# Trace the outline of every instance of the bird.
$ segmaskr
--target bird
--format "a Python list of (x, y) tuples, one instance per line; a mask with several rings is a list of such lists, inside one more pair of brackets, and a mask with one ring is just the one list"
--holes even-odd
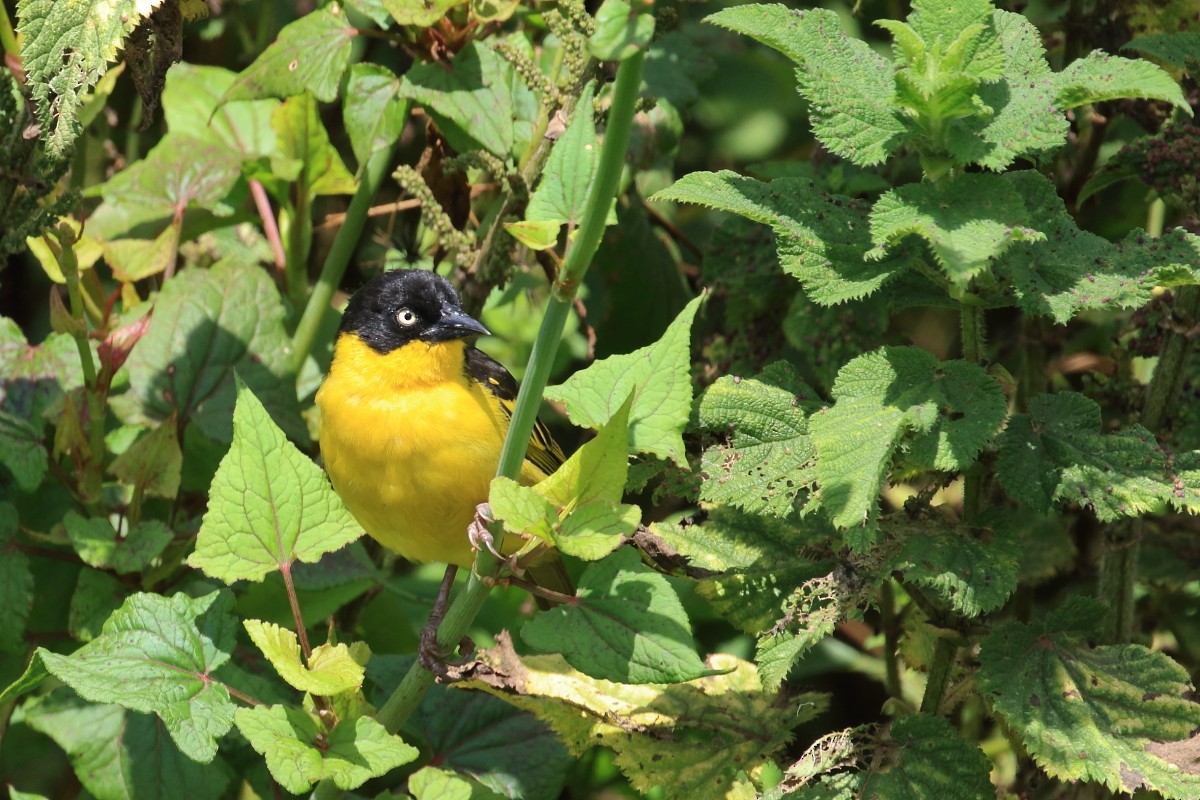
[[(352, 296), (344, 311), (334, 345), (331, 365), (315, 399), (321, 415), (319, 442), (324, 467), (337, 494), (368, 535), (387, 548), (413, 562), (442, 562), (454, 567), (470, 566), (475, 553), (466, 531), (489, 494), (519, 386), (507, 369), (474, 345), (489, 329), (463, 311), (459, 295), (448, 280), (430, 271), (393, 269), (372, 278)], [(540, 420), (532, 431), (518, 480), (531, 486), (555, 471), (564, 461), (563, 451)], [(556, 551), (544, 549), (523, 566), (531, 584), (553, 594), (573, 595), (573, 586)], [(454, 571), (449, 569), (438, 599), (444, 605)], [(503, 550), (511, 552), (524, 543), (511, 536)]]

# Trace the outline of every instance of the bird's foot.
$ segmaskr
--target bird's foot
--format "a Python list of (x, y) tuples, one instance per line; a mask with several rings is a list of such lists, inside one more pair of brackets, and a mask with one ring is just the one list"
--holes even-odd
[(474, 518), (468, 527), (468, 538), (474, 550), (478, 551), (485, 549), (498, 559), (504, 562), (505, 558), (494, 548), (494, 539), (490, 531), (490, 526), (494, 521), (489, 504), (485, 502), (477, 505)]
[(458, 568), (454, 565), (449, 565), (445, 573), (429, 617), (420, 634), (418, 649), (418, 660), (421, 666), (433, 673), (439, 682), (445, 683), (455, 680), (454, 669), (473, 654), (474, 647), (469, 637), (464, 637), (458, 648), (460, 661), (453, 660), (454, 652), (441, 646), (437, 639), (438, 630), (447, 610), (449, 594)]

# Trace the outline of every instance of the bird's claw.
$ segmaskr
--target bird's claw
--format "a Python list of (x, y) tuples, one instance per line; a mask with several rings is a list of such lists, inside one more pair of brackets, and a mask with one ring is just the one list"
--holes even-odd
[(504, 562), (505, 558), (494, 548), (494, 540), (490, 530), (490, 524), (494, 521), (489, 504), (485, 502), (477, 505), (474, 518), (468, 527), (468, 538), (472, 546), (476, 551), (485, 549), (499, 560)]

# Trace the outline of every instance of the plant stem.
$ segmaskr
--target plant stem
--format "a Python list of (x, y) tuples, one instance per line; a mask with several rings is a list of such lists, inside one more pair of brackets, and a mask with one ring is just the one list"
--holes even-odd
[(895, 606), (896, 601), (894, 587), (891, 579), (885, 579), (880, 588), (880, 606), (882, 618), (882, 626), (885, 638), (884, 655), (886, 674), (886, 689), (890, 697), (900, 698), (902, 690), (897, 655), (899, 632), (899, 623)]
[[(620, 62), (606, 136), (603, 143), (598, 174), (590, 194), (579, 233), (568, 254), (552, 297), (548, 304), (513, 411), (496, 475), (517, 478), (522, 465), (538, 409), (573, 301), (574, 294), (595, 253), (624, 162), (642, 71), (644, 56), (640, 52)], [(437, 642), (444, 647), (455, 645), (462, 639), (490, 594), (491, 584), (478, 576), (494, 576), (498, 565), (496, 558), (484, 548), (477, 553), (471, 577), (465, 590), (454, 600), (438, 630)], [(416, 709), (434, 680), (433, 674), (416, 661), (376, 715), (376, 719), (390, 732), (398, 730)], [(312, 796), (314, 800), (331, 800), (343, 794), (331, 781), (325, 780), (317, 786)], [(498, 526), (492, 530), (495, 549), (500, 550), (503, 531)]]
[(298, 375), (311, 350), (326, 315), (330, 311), (332, 298), (341, 281), (369, 215), (369, 210), (390, 165), (394, 146), (374, 152), (368, 159), (362, 171), (360, 182), (324, 263), (319, 277), (310, 294), (294, 335), (289, 363), (291, 374)]
[(985, 329), (984, 310), (982, 306), (964, 302), (960, 304), (960, 321), (963, 356), (966, 360), (981, 364), (985, 359), (985, 346), (986, 338)]
[(280, 569), (285, 585), (286, 592), (303, 655), (307, 660), (311, 655), (311, 648), (306, 629), (299, 606), (297, 597), (291, 573), (291, 561), (280, 565)]
[(19, 57), (20, 53), (20, 49), (17, 43), (12, 24), (5, 5), (0, 2), (0, 45), (3, 49), (5, 54), (14, 57)]
[(261, 181), (251, 178), (248, 182), (255, 205), (263, 224), (263, 228), (274, 257), (277, 270), (284, 272), (286, 265), (286, 257), (280, 237), (279, 228), (266, 191)]
[(941, 637), (937, 640), (925, 690), (920, 707), (921, 713), (936, 714), (941, 703), (957, 653), (958, 645), (948, 638)]
[(1146, 230), (1147, 235), (1154, 238), (1161, 236), (1163, 232), (1165, 220), (1166, 205), (1163, 197), (1157, 197), (1150, 204), (1148, 208)]

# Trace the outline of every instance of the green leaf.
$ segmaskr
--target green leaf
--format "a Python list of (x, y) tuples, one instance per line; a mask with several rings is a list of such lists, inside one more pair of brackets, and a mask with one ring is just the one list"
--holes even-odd
[(1055, 75), (1049, 68), (1040, 32), (1023, 15), (998, 10), (993, 13), (993, 25), (1005, 56), (1003, 77), (997, 81), (981, 84), (978, 88), (978, 100), (991, 114), (980, 113), (950, 122), (945, 141), (949, 154), (961, 163), (974, 163), (992, 170), (1003, 170), (1019, 157), (1037, 158), (1048, 151), (1062, 147), (1068, 131), (1068, 124), (1063, 113), (1054, 103)]
[(728, 171), (714, 173), (693, 172), (654, 196), (653, 200), (695, 203), (718, 210), (728, 211), (771, 226), (775, 233), (780, 262), (785, 272), (798, 278), (813, 301), (827, 306), (870, 295), (896, 275), (909, 269), (914, 262), (912, 254), (898, 253), (884, 261), (868, 261), (864, 258), (871, 247), (868, 222), (869, 205), (860, 201), (831, 194), (812, 181), (804, 178), (779, 178), (766, 184)]
[(686, 109), (700, 98), (701, 90), (697, 84), (711, 76), (716, 66), (709, 52), (700, 43), (697, 36), (686, 30), (675, 30), (661, 34), (652, 41), (644, 62), (640, 94), (665, 100), (678, 109)]
[(325, 553), (337, 550), (358, 538), (363, 532), (332, 489), (323, 471), (289, 442), (248, 387), (239, 384), (235, 411), (233, 444), (218, 469), (210, 491), (209, 502), (189, 565), (227, 583), (242, 579), (258, 581), (274, 570), (290, 569), (295, 560), (315, 562)]
[[(577, 450), (571, 457), (550, 476), (535, 486), (534, 490), (555, 507), (569, 512), (594, 500), (615, 502), (621, 500), (628, 472), (628, 441), (630, 437), (630, 419), (636, 404), (636, 393), (624, 390), (622, 402), (602, 424), (593, 424), (599, 429), (596, 436)], [(614, 386), (614, 394), (622, 390)]]
[[(574, 761), (549, 726), (531, 714), (484, 693), (460, 691), (435, 684), (425, 696), (415, 717), (403, 730), (404, 735), (420, 739), (430, 761), (470, 778), (504, 797), (528, 800), (556, 800), (562, 791)], [(369, 698), (380, 706), (412, 663), (412, 658), (382, 656), (372, 659), (367, 679), (374, 684), (375, 692)], [(395, 659), (395, 669), (378, 672), (389, 658)], [(537, 758), (530, 758), (528, 753), (537, 753)]]
[(133, 713), (115, 705), (95, 705), (84, 702), (64, 688), (25, 706), (25, 720), (30, 727), (48, 736), (66, 752), (76, 776), (91, 795), (102, 800), (144, 800), (148, 798), (171, 798), (186, 788), (187, 797), (197, 800), (216, 800), (223, 795), (233, 776), (223, 758), (202, 765), (185, 755), (162, 729), (162, 722), (153, 716)]
[(1157, 33), (1139, 36), (1124, 45), (1122, 49), (1133, 50), (1144, 55), (1167, 63), (1178, 68), (1194, 72), (1197, 64), (1200, 64), (1200, 32), (1179, 30), (1166, 33)]
[[(43, 413), (58, 403), (64, 393), (80, 387), (83, 383), (79, 352), (72, 337), (66, 334), (50, 333), (40, 345), (29, 345), (20, 327), (11, 319), (0, 317), (0, 412), (15, 416), (26, 421), (40, 437), (45, 425)], [(28, 433), (16, 432), (17, 440), (28, 439)]]
[(1104, 607), (1091, 600), (1073, 596), (1054, 612), (1028, 625), (1016, 621), (1003, 624), (982, 642), (978, 683), (997, 713), (1019, 738), (1041, 768), (1052, 777), (1066, 781), (1084, 780), (1101, 783), (1113, 792), (1132, 792), (1143, 787), (1180, 800), (1200, 794), (1200, 776), (1190, 769), (1191, 762), (1173, 762), (1169, 757), (1170, 743), (1189, 738), (1200, 723), (1200, 706), (1187, 696), (1192, 690), (1187, 671), (1163, 653), (1134, 644), (1091, 647), (1088, 643), (1104, 613)]
[(626, 548), (588, 567), (580, 578), (576, 603), (562, 605), (539, 614), (522, 628), (522, 638), (538, 650), (560, 652), (570, 665), (592, 677), (626, 683), (676, 683), (695, 679), (708, 673), (697, 653), (684, 609), (666, 579), (643, 565), (637, 550)]
[(397, 141), (408, 118), (408, 104), (401, 96), (402, 81), (386, 67), (374, 64), (361, 63), (351, 66), (344, 103), (343, 114), (344, 125), (360, 170), (374, 153), (390, 148)]
[(336, 98), (341, 77), (351, 57), (352, 41), (357, 31), (336, 3), (312, 12), (285, 26), (275, 41), (244, 69), (218, 102), (222, 104), (238, 100), (251, 100), (267, 97), (284, 98), (310, 92), (323, 102), (331, 102)]
[(490, 48), (477, 42), (471, 42), (455, 55), (448, 71), (442, 63), (417, 64), (405, 74), (401, 95), (423, 105), (456, 151), (463, 152), (482, 148), (503, 159), (509, 158), (515, 141), (513, 118), (512, 68)]
[(382, 776), (396, 767), (414, 760), (419, 752), (396, 736), (388, 734), (382, 725), (367, 716), (340, 723), (326, 735), (309, 714), (301, 710), (276, 705), (237, 709), (236, 715), (237, 727), (257, 752), (264, 755), (272, 777), (291, 793), (303, 793), (320, 780), (331, 779), (338, 788), (348, 791), (357, 788), (371, 778)]
[(223, 620), (233, 603), (230, 595), (215, 592), (195, 600), (179, 593), (170, 598), (151, 594), (134, 594), (105, 622), (100, 636), (67, 657), (40, 648), (37, 652), (46, 669), (86, 700), (102, 703), (115, 703), (133, 711), (158, 714), (180, 751), (197, 762), (210, 763), (216, 755), (216, 742), (233, 724), (233, 705), (224, 684), (212, 682), (208, 675), (227, 660), (233, 645), (232, 627)]
[(800, 522), (792, 520), (785, 521), (766, 515), (744, 513), (729, 507), (714, 507), (708, 511), (702, 523), (686, 520), (682, 523), (656, 522), (650, 524), (649, 530), (698, 567), (715, 572), (730, 571), (759, 564), (776, 563), (782, 559), (794, 557), (805, 544), (833, 538), (833, 531), (816, 517), (809, 517)]
[(25, 420), (4, 411), (0, 411), (0, 464), (11, 473), (18, 489), (24, 492), (31, 492), (39, 486), (49, 466), (48, 454), (34, 426)]
[(88, 221), (88, 229), (111, 248), (112, 243), (139, 226), (153, 223), (176, 229), (185, 212), (205, 209), (219, 216), (229, 216), (235, 210), (227, 199), (241, 175), (241, 155), (224, 144), (196, 137), (187, 132), (172, 131), (162, 138), (145, 157), (135, 161), (95, 189), (105, 201)]
[(517, 220), (504, 223), (505, 230), (515, 239), (524, 245), (534, 250), (547, 250), (557, 245), (562, 224), (556, 220), (535, 221), (523, 220)]
[(632, 405), (629, 411), (629, 448), (635, 451), (652, 453), (681, 465), (686, 462), (682, 434), (690, 412), (692, 392), (689, 370), (691, 327), (702, 298), (697, 296), (683, 309), (657, 342), (628, 354), (616, 355), (596, 362), (573, 375), (562, 384), (547, 390), (546, 397), (563, 403), (571, 420), (581, 426), (599, 428), (613, 418), (632, 393)]
[(18, 549), (16, 539), (18, 520), (16, 509), (8, 502), (0, 502), (0, 652), (15, 652), (25, 649), (24, 632), (33, 602), (34, 579), (30, 569), (28, 557)]
[(176, 64), (168, 71), (163, 96), (163, 111), (168, 130), (187, 134), (201, 140), (222, 145), (240, 154), (244, 161), (278, 155), (274, 132), (270, 124), (271, 112), (280, 104), (273, 98), (220, 103), (221, 99), (237, 79), (237, 74), (222, 68), (181, 62)]
[[(824, 773), (819, 780), (788, 796), (800, 800), (849, 800), (866, 797), (893, 800), (924, 800), (931, 797), (940, 800), (974, 800), (994, 796), (996, 791), (989, 778), (990, 762), (981, 750), (962, 737), (946, 719), (926, 714), (910, 714), (898, 718), (876, 741), (856, 743), (856, 753), (873, 752), (879, 754), (866, 768), (853, 772)], [(853, 753), (842, 753), (842, 758), (829, 766), (842, 768), (846, 761), (856, 761)], [(844, 731), (834, 736), (846, 736)]]
[(169, 417), (166, 421), (142, 436), (112, 462), (108, 470), (119, 479), (136, 490), (147, 494), (172, 499), (178, 494), (182, 465), (182, 454), (177, 437), (178, 429), (174, 418)]
[(589, 50), (592, 56), (600, 60), (619, 61), (646, 50), (653, 36), (656, 22), (652, 14), (635, 12), (629, 0), (604, 0), (595, 14), (595, 30), (588, 40)]
[(888, 532), (902, 543), (898, 552), (888, 560), (886, 571), (901, 573), (902, 580), (925, 588), (960, 616), (973, 617), (999, 609), (1017, 588), (1020, 543), (1016, 537), (1007, 536), (984, 529), (933, 523), (929, 520), (902, 521), (888, 525)]
[(878, 507), (877, 500), (893, 456), (906, 433), (912, 432), (904, 459), (916, 469), (954, 471), (967, 468), (1003, 422), (1008, 406), (999, 384), (978, 365), (963, 361), (940, 362), (928, 352), (914, 347), (889, 347), (861, 356), (843, 367), (833, 388), (834, 405), (810, 418), (810, 432), (816, 446), (820, 504), (839, 528), (866, 527), (849, 537), (855, 550), (868, 543)]
[(285, 378), (290, 341), (283, 327), (284, 311), (277, 288), (268, 273), (259, 266), (223, 260), (206, 270), (186, 269), (165, 283), (158, 295), (148, 331), (129, 355), (130, 388), (125, 395), (113, 398), (112, 405), (125, 422), (155, 425), (176, 414), (180, 420), (193, 422), (207, 438), (229, 443), (235, 398), (234, 371), (263, 399), (273, 416), (298, 441), (307, 442), (306, 431), (301, 422), (293, 385)]
[(1101, 50), (1094, 50), (1082, 58), (1074, 60), (1055, 78), (1056, 86), (1055, 102), (1063, 111), (1083, 105), (1121, 98), (1144, 98), (1165, 101), (1190, 112), (1190, 106), (1180, 86), (1169, 74), (1153, 63), (1143, 60), (1133, 60), (1111, 55)]
[(296, 689), (314, 695), (327, 696), (358, 689), (362, 685), (364, 674), (363, 664), (369, 651), (364, 643), (358, 643), (352, 648), (344, 644), (322, 644), (314, 648), (305, 665), (301, 661), (301, 649), (296, 633), (280, 626), (248, 618), (243, 624), (251, 639), (283, 679)]
[(1076, 502), (1091, 511), (1103, 522), (1166, 511), (1170, 507), (1186, 509), (1200, 497), (1200, 475), (1194, 470), (1177, 472), (1173, 458), (1160, 447), (1151, 433), (1138, 425), (1105, 435), (1099, 406), (1089, 398), (1073, 392), (1060, 392), (1031, 398), (1028, 414), (1013, 416), (998, 442), (997, 477), (1007, 494), (1038, 511), (1049, 511), (1055, 503)]
[(355, 189), (354, 179), (345, 166), (340, 156), (330, 142), (327, 132), (319, 116), (316, 101), (311, 94), (306, 93), (288, 98), (272, 112), (271, 124), (277, 135), (279, 149), (283, 156), (294, 160), (300, 164), (300, 172), (295, 180), (298, 188), (310, 198), (321, 195), (340, 194), (352, 194)]
[(891, 247), (912, 234), (925, 240), (939, 265), (959, 290), (965, 289), (973, 277), (986, 271), (990, 263), (1015, 242), (1046, 240), (1046, 235), (1034, 227), (1035, 223), (1018, 192), (1002, 177), (987, 174), (969, 173), (935, 183), (927, 181), (909, 184), (887, 192), (877, 201), (870, 214), (872, 240), (877, 246), (866, 255), (872, 259), (886, 258)]
[(556, 506), (531, 487), (526, 487), (511, 479), (501, 476), (493, 479), (489, 492), (489, 503), (493, 516), (504, 523), (505, 530), (516, 535), (534, 536), (548, 543), (553, 543), (554, 531), (559, 522)]
[(1008, 283), (1024, 311), (1051, 317), (1062, 324), (1084, 309), (1128, 308), (1142, 305), (1150, 301), (1154, 287), (1161, 283), (1191, 283), (1199, 279), (1196, 264), (1200, 264), (1200, 238), (1176, 228), (1157, 239), (1148, 238), (1139, 230), (1132, 231), (1123, 241), (1115, 244), (1087, 231), (1080, 230), (1047, 178), (1031, 170), (1004, 175), (1024, 198), (1036, 227), (1046, 233), (1046, 241), (1014, 245), (994, 266), (994, 272)]
[(84, 642), (91, 641), (101, 634), (103, 626), (112, 613), (122, 605), (128, 593), (121, 581), (106, 572), (95, 569), (87, 568), (80, 570), (75, 589), (71, 597), (68, 622), (69, 632), (76, 638)]
[(961, 71), (981, 81), (992, 81), (1002, 78), (1005, 65), (1005, 55), (993, 26), (993, 3), (989, 0), (915, 0), (909, 20), (913, 30), (925, 44), (936, 47), (936, 51), (942, 56), (941, 71)]
[[(593, 679), (571, 668), (557, 655), (518, 657), (506, 638), (495, 649), (482, 654), (489, 671), (483, 680), (471, 680), (459, 685), (496, 695), (512, 705), (532, 712), (550, 725), (576, 756), (598, 744), (613, 749), (616, 763), (636, 791), (647, 792), (657, 785), (670, 786), (672, 795), (700, 800), (724, 800), (740, 771), (750, 772), (777, 754), (791, 736), (791, 728), (824, 710), (825, 697), (814, 694), (793, 695), (785, 705), (763, 690), (753, 666), (730, 655), (712, 655), (709, 660), (710, 675), (683, 685), (628, 685)], [(753, 720), (752, 728), (729, 724), (730, 719)]]
[(832, 152), (860, 165), (883, 163), (899, 146), (906, 128), (897, 113), (892, 65), (865, 42), (847, 37), (837, 12), (821, 9), (801, 11), (789, 9), (782, 5), (745, 5), (723, 10), (706, 18), (709, 22), (749, 36), (780, 51), (797, 63), (797, 76), (800, 92), (808, 102), (814, 135)]
[(49, 0), (20, 0), (17, 5), (18, 29), (23, 38), (20, 55), (24, 72), (31, 88), (49, 153), (64, 156), (82, 130), (78, 116), (83, 94), (94, 86), (107, 69), (107, 63), (115, 59), (127, 36), (160, 4), (162, 0), (76, 0), (72, 2)]
[(502, 800), (504, 795), (497, 794), (469, 776), (432, 766), (425, 766), (408, 778), (408, 791), (415, 800)]
[(143, 239), (133, 238), (108, 240), (101, 245), (106, 263), (112, 267), (114, 277), (123, 282), (135, 282), (164, 272), (175, 265), (181, 232), (181, 224), (171, 223), (152, 239)]
[(795, 376), (785, 362), (778, 362), (754, 380), (725, 376), (713, 383), (698, 401), (698, 419), (701, 427), (726, 432), (727, 440), (705, 450), (702, 459), (701, 500), (731, 504), (745, 511), (788, 517), (814, 488), (816, 450), (808, 434), (807, 413), (816, 410), (818, 395)]
[[(145, 520), (130, 530), (119, 535), (107, 518), (85, 518), (72, 511), (65, 516), (64, 523), (70, 542), (83, 561), (93, 567), (111, 569), (119, 574), (124, 574), (141, 571), (160, 555), (173, 538), (173, 533), (161, 520)], [(128, 523), (122, 520), (123, 527)]]
[(592, 101), (594, 85), (589, 83), (584, 89), (568, 128), (553, 146), (541, 181), (530, 199), (525, 215), (526, 221), (551, 221), (576, 227), (582, 215), (598, 169), (600, 151), (594, 123)]
[(397, 23), (403, 26), (410, 26), (418, 28), (428, 28), (446, 15), (450, 9), (466, 4), (467, 0), (382, 0), (383, 5)]

